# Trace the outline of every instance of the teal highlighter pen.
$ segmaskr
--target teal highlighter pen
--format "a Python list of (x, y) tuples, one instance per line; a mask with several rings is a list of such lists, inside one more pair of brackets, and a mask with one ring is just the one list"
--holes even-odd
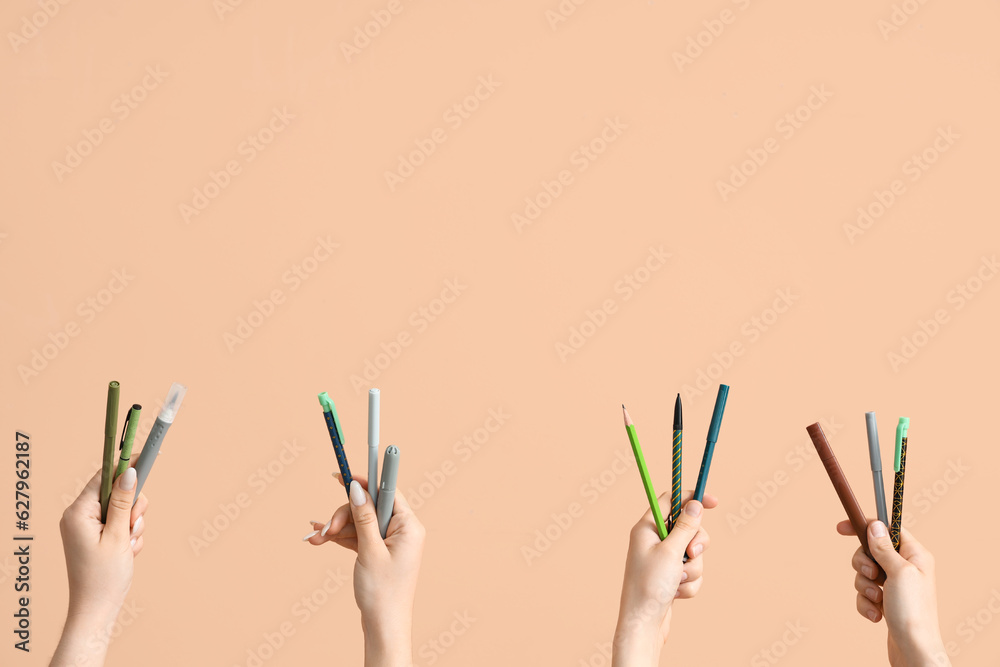
[(324, 415), (346, 491), (349, 497), (352, 478), (350, 470), (344, 449), (342, 431), (336, 409), (327, 392), (322, 392), (317, 396), (324, 411)]

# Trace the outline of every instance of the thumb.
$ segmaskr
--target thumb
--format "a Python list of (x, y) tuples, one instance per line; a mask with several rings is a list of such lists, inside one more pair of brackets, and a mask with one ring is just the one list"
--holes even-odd
[(136, 470), (130, 467), (121, 475), (117, 479), (113, 485), (109, 501), (105, 526), (102, 536), (102, 541), (105, 536), (117, 542), (127, 543), (130, 535), (131, 514), (136, 484)]
[(371, 558), (378, 550), (387, 551), (379, 530), (375, 506), (370, 497), (358, 481), (352, 480), (350, 485), (349, 494), (351, 510), (357, 534), (359, 559)]
[(697, 534), (702, 522), (703, 508), (702, 504), (696, 500), (691, 500), (684, 507), (668, 536), (662, 543), (668, 549), (676, 554), (678, 559), (682, 558), (689, 544)]
[(895, 551), (888, 533), (887, 527), (881, 521), (875, 520), (868, 525), (868, 539), (869, 547), (872, 556), (885, 572), (887, 576), (897, 573), (909, 563)]

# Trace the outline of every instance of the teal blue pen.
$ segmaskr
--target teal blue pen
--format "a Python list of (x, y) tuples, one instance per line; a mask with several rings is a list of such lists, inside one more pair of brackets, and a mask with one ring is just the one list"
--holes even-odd
[(344, 449), (342, 431), (336, 409), (327, 392), (322, 392), (317, 396), (323, 409), (325, 419), (331, 439), (345, 488), (349, 497), (352, 477)]

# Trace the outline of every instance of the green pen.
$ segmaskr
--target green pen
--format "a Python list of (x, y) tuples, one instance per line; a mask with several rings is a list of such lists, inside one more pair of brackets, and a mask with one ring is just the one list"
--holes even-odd
[(100, 494), (101, 518), (102, 522), (106, 521), (107, 511), (113, 480), (114, 464), (114, 442), (117, 431), (117, 424), (120, 388), (119, 382), (111, 381), (108, 386), (105, 429), (105, 436)]
[(626, 429), (637, 464), (650, 507), (652, 511), (658, 534), (661, 540), (667, 537), (667, 531), (659, 504), (658, 498), (654, 489), (635, 430), (634, 425), (624, 405), (622, 404)]
[(122, 440), (120, 444), (120, 456), (116, 472), (114, 477), (115, 479), (126, 471), (130, 464), (130, 457), (139, 423), (141, 412), (141, 405), (137, 404), (133, 404), (127, 415), (123, 432)]

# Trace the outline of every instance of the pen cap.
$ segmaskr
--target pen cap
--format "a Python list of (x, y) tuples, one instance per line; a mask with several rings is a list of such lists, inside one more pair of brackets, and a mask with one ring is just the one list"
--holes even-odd
[(880, 471), (882, 468), (877, 428), (875, 411), (865, 412), (866, 425), (870, 459), (870, 466), (872, 471)]
[(902, 440), (907, 437), (908, 429), (910, 421), (908, 417), (901, 417), (897, 425), (896, 432), (894, 462), (894, 471), (899, 472), (901, 465), (901, 456)]
[(396, 486), (399, 460), (399, 451), (397, 447), (393, 446), (388, 446), (385, 450), (379, 488), (380, 493), (387, 491), (394, 491)]
[(186, 386), (179, 383), (172, 383), (165, 402), (157, 418), (168, 424), (172, 423), (179, 409), (187, 390)]
[(369, 390), (368, 403), (368, 442), (369, 446), (377, 446), (379, 442), (380, 402), (380, 391), (376, 387)]
[(713, 442), (717, 441), (730, 386), (724, 384), (720, 384), (707, 438), (707, 440)]
[(106, 410), (105, 435), (113, 438), (117, 431), (117, 423), (120, 389), (119, 381), (110, 381), (108, 387)]
[(343, 442), (343, 432), (340, 424), (338, 415), (334, 403), (326, 391), (319, 393), (318, 398), (320, 403), (324, 411), (332, 414), (338, 438)]

